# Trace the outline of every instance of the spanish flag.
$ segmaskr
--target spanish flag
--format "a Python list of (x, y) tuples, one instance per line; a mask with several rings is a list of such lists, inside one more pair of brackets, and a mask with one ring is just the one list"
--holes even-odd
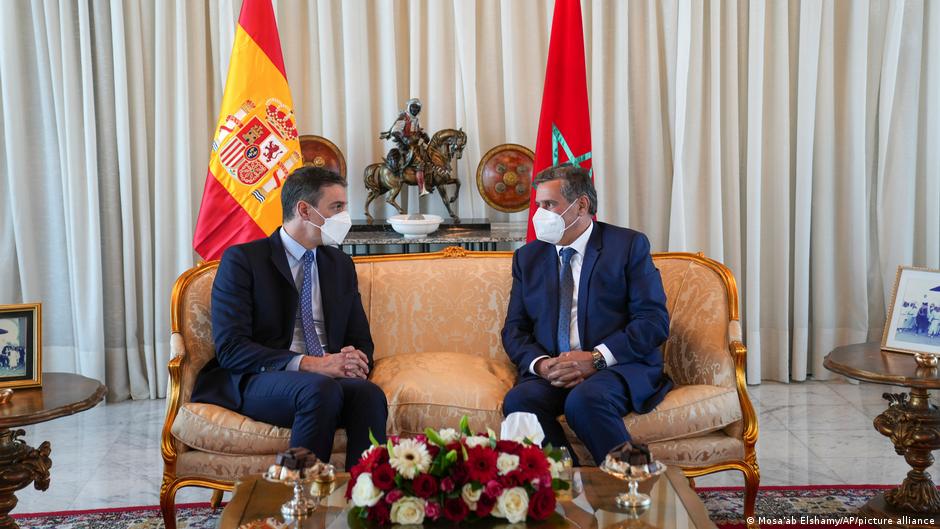
[(302, 164), (292, 100), (287, 81), (276, 22), (270, 0), (244, 0), (239, 17), (218, 123), (214, 137), (204, 193), (196, 225), (193, 244), (195, 251), (206, 260), (218, 259), (227, 247), (263, 237), (273, 232), (281, 223), (280, 187), (290, 172)]
[[(546, 168), (566, 161), (583, 168), (592, 169), (591, 135), (586, 74), (584, 40), (580, 2), (576, 0), (556, 0), (552, 25), (533, 169), (533, 177)], [(535, 239), (535, 234), (532, 219), (539, 206), (535, 202), (536, 193), (534, 187), (531, 191), (527, 238), (528, 243)]]

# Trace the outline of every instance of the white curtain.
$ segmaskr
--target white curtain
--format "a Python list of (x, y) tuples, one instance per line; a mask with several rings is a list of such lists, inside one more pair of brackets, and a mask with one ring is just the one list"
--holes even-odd
[[(940, 265), (940, 4), (921, 1), (611, 1), (582, 2), (600, 219), (647, 232), (656, 250), (702, 251), (730, 266), (739, 281), (749, 358), (748, 381), (826, 378), (821, 358), (835, 345), (879, 338), (897, 264)], [(23, 0), (9, 3), (0, 23), (0, 266), (0, 303), (43, 301), (44, 369), (78, 372), (106, 381), (114, 399), (164, 396), (169, 327), (169, 296), (175, 277), (195, 262), (191, 240), (241, 0)], [(525, 220), (488, 209), (475, 189), (475, 166), (488, 148), (507, 141), (534, 146), (553, 5), (541, 0), (274, 0), (281, 41), (301, 133), (322, 134), (338, 144), (348, 160), (352, 216), (362, 217), (362, 167), (380, 158), (385, 146), (377, 139), (409, 96), (423, 99), (423, 122), (429, 130), (462, 126), (470, 140), (458, 168), (463, 185), (457, 211), (462, 217)], [(422, 201), (424, 211), (444, 213), (438, 197)]]

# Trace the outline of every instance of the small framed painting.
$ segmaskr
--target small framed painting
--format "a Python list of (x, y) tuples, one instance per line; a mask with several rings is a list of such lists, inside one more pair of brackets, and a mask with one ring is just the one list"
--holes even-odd
[(24, 388), (41, 386), (41, 303), (31, 304), (0, 305), (0, 388)]
[(893, 294), (882, 339), (882, 349), (908, 353), (924, 353), (940, 355), (940, 270), (901, 266), (898, 270)]

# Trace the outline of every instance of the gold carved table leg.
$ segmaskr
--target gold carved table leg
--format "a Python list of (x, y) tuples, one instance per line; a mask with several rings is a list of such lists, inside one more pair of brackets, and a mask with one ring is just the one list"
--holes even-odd
[(14, 493), (33, 482), (37, 490), (45, 490), (49, 487), (51, 461), (50, 457), (51, 449), (49, 441), (43, 442), (36, 450), (18, 438), (25, 434), (24, 430), (12, 430), (3, 427), (0, 431), (0, 529), (14, 529), (19, 526), (9, 514), (16, 505), (18, 501)]
[[(874, 426), (882, 434), (890, 438), (898, 454), (903, 456), (912, 468), (900, 486), (877, 496), (866, 505), (863, 511), (868, 514), (887, 517), (940, 518), (940, 494), (926, 469), (934, 463), (932, 451), (940, 448), (940, 410), (930, 404), (928, 390), (914, 387), (909, 394), (883, 394), (890, 404), (888, 409), (874, 419)], [(920, 527), (918, 523), (909, 527)]]

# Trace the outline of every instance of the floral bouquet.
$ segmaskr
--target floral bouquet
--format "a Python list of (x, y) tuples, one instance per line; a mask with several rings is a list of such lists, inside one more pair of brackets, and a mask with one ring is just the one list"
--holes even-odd
[(521, 442), (499, 439), (491, 429), (485, 434), (472, 435), (465, 416), (461, 422), (459, 431), (449, 428), (438, 431), (428, 428), (426, 434), (411, 438), (391, 437), (386, 445), (379, 445), (373, 437), (373, 445), (352, 469), (347, 494), (353, 505), (352, 514), (380, 525), (395, 524), (418, 524), (441, 519), (456, 523), (494, 516), (516, 524), (527, 519), (544, 520), (556, 509), (555, 491), (566, 489), (571, 485), (558, 478), (563, 468), (560, 451), (551, 447), (542, 448), (525, 438)]

